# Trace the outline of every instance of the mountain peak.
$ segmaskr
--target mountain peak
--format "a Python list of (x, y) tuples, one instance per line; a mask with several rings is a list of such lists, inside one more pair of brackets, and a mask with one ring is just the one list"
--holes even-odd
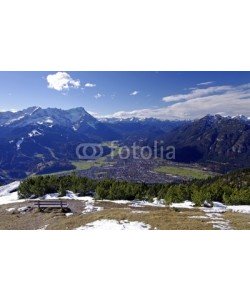
[(199, 120), (208, 120), (212, 121), (227, 120), (233, 119), (241, 121), (249, 121), (250, 119), (250, 118), (243, 115), (229, 116), (223, 116), (220, 114), (210, 115), (212, 114), (207, 114), (207, 115), (200, 119), (196, 119)]
[(55, 108), (43, 108), (36, 106), (32, 106), (20, 111), (13, 113), (8, 112), (0, 114), (0, 125), (2, 126), (21, 127), (29, 125), (34, 125), (36, 124), (49, 126), (58, 125), (69, 127), (77, 123), (81, 123), (86, 120), (93, 123), (98, 121), (86, 111), (83, 107), (79, 107), (66, 110)]

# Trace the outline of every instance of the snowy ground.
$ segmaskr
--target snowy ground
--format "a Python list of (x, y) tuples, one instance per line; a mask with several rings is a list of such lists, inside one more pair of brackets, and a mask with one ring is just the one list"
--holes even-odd
[(237, 206), (229, 206), (226, 208), (232, 211), (235, 212), (250, 214), (250, 205), (241, 205)]
[(230, 221), (225, 219), (223, 216), (223, 212), (224, 214), (228, 209), (229, 208), (225, 205), (219, 202), (213, 202), (213, 207), (209, 208), (201, 208), (204, 212), (206, 216), (210, 219), (209, 223), (211, 223), (215, 229), (227, 230), (232, 229), (230, 225)]
[(145, 207), (149, 206), (154, 207), (166, 207), (166, 206), (163, 201), (164, 200), (160, 200), (154, 199), (153, 202), (146, 201), (144, 200), (137, 201), (133, 200), (135, 201), (130, 201), (131, 205), (128, 206), (132, 207)]
[(20, 184), (19, 180), (4, 186), (0, 187), (0, 205), (14, 203), (23, 202), (26, 201), (22, 199), (18, 199), (18, 192), (16, 191), (18, 188)]
[(96, 212), (103, 210), (103, 208), (102, 207), (94, 206), (94, 203), (92, 202), (88, 202), (85, 204), (85, 208), (82, 213), (84, 214)]
[(170, 207), (175, 208), (183, 208), (190, 209), (194, 208), (195, 204), (193, 202), (189, 201), (185, 201), (182, 203), (172, 203), (170, 206)]
[(20, 184), (19, 180), (14, 182), (7, 185), (1, 186), (0, 189), (0, 197), (9, 195), (9, 194), (18, 189), (18, 188)]
[(131, 207), (144, 207), (148, 206), (157, 207), (166, 207), (165, 203), (164, 205), (164, 200), (159, 200), (155, 198), (154, 198), (152, 202), (143, 200), (132, 200), (134, 201), (128, 200), (101, 200), (105, 202), (110, 202), (118, 204), (127, 204)]
[(108, 220), (102, 219), (104, 220), (98, 220), (91, 223), (89, 223), (84, 226), (82, 226), (78, 228), (75, 229), (78, 230), (149, 230), (151, 226), (142, 222), (130, 222), (126, 220), (122, 221), (112, 220)]

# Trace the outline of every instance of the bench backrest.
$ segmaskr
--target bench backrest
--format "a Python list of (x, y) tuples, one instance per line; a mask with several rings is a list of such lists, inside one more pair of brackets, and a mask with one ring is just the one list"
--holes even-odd
[(33, 206), (40, 208), (67, 208), (68, 206), (67, 202), (60, 200), (32, 200), (31, 203), (33, 203)]

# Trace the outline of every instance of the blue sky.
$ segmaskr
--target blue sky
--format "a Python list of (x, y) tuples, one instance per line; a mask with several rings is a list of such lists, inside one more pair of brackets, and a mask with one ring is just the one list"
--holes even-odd
[(95, 115), (102, 116), (131, 117), (129, 116), (148, 117), (157, 117), (163, 119), (174, 119), (197, 118), (209, 113), (220, 113), (226, 115), (244, 114), (250, 117), (250, 72), (123, 72), (51, 72), (0, 72), (0, 110), (19, 110), (30, 106), (55, 107), (66, 109), (81, 106)]

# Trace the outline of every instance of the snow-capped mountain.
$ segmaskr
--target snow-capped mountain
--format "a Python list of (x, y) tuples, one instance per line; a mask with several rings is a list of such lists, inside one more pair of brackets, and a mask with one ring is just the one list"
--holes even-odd
[[(167, 145), (174, 145), (181, 157), (191, 161), (218, 161), (228, 164), (229, 169), (233, 164), (243, 166), (249, 165), (250, 133), (250, 120), (244, 116), (226, 117), (209, 115), (199, 120), (190, 121), (163, 121), (151, 118), (140, 120), (135, 118), (123, 120), (114, 119), (101, 121), (96, 119), (82, 107), (65, 110), (54, 108), (43, 109), (39, 107), (31, 107), (17, 112), (0, 112), (0, 182), (6, 182), (20, 179), (32, 174), (38, 174), (63, 170), (68, 170), (74, 168), (70, 161), (77, 159), (76, 149), (79, 144), (86, 143), (100, 143), (106, 141), (119, 140), (122, 144), (131, 145), (135, 142), (140, 145), (153, 145), (154, 140), (166, 141)], [(109, 152), (111, 150), (106, 147), (105, 151)]]
[[(65, 135), (65, 133), (73, 134), (87, 135), (91, 139), (103, 140), (101, 138), (108, 138), (104, 135), (110, 134), (112, 137), (113, 131), (89, 114), (85, 109), (81, 107), (67, 110), (52, 108), (43, 109), (39, 107), (31, 107), (21, 111), (15, 112), (0, 112), (0, 129), (1, 137), (10, 138), (9, 142), (12, 143), (17, 137), (20, 140), (28, 137), (33, 138), (46, 135), (53, 133), (60, 133), (61, 135)], [(15, 139), (12, 142), (11, 138)]]
[(16, 112), (4, 112), (0, 113), (0, 127), (7, 127), (9, 126), (14, 127), (23, 127), (29, 125), (44, 125), (50, 127), (57, 125), (68, 127), (73, 126), (77, 129), (84, 122), (91, 126), (95, 126), (98, 121), (88, 113), (81, 107), (73, 109), (65, 110), (55, 108), (51, 108), (43, 109), (39, 107), (32, 107)]
[(6, 181), (6, 178), (13, 179), (23, 178), (30, 174), (40, 172), (46, 167), (52, 170), (68, 169), (73, 168), (69, 161), (77, 158), (76, 153), (76, 146), (82, 143), (95, 142), (100, 142), (107, 140), (117, 139), (120, 135), (105, 124), (102, 123), (86, 112), (84, 108), (79, 108), (64, 110), (53, 108), (43, 109), (39, 107), (32, 107), (18, 112), (0, 112), (0, 145), (1, 149), (0, 156), (0, 181)]

